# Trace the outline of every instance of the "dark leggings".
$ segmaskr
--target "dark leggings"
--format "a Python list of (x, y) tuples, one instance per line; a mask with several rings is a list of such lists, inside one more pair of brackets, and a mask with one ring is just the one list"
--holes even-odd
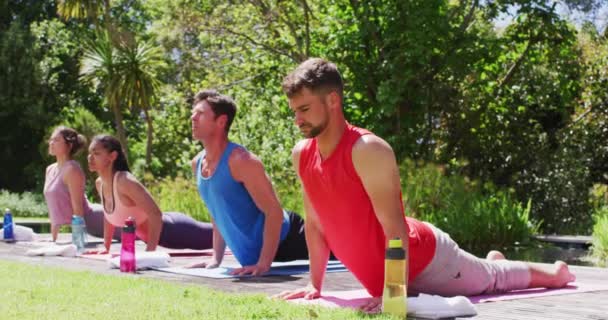
[[(298, 260), (305, 260), (309, 259), (308, 251), (305, 236), (304, 220), (297, 214), (287, 210), (290, 222), (290, 229), (286, 237), (279, 245), (274, 261), (280, 262)], [(330, 260), (337, 260), (337, 259), (330, 250)]]
[(281, 261), (304, 260), (308, 260), (308, 253), (304, 230), (304, 220), (296, 213), (289, 211), (288, 212), (290, 223), (290, 228), (286, 237), (279, 245), (274, 261)]
[[(212, 224), (208, 223), (200, 222), (184, 214), (176, 212), (167, 212), (162, 214), (162, 229), (159, 242), (160, 246), (173, 249), (194, 249), (199, 250), (212, 248)], [(103, 238), (104, 218), (103, 207), (98, 204), (91, 204), (92, 211), (85, 215), (85, 222), (88, 233), (96, 237)], [(120, 228), (114, 228), (113, 238), (120, 241)]]

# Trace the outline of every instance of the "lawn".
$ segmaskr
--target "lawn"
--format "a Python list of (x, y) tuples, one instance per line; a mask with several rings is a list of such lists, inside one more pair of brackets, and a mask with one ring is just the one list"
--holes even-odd
[(201, 286), (183, 285), (136, 276), (115, 276), (84, 272), (69, 271), (58, 268), (34, 266), (28, 264), (0, 261), (0, 319), (59, 319), (63, 320), (76, 319), (242, 319), (392, 319), (386, 315), (368, 315), (352, 310), (340, 310), (317, 307), (294, 305), (286, 302), (272, 300), (263, 295), (228, 294)]

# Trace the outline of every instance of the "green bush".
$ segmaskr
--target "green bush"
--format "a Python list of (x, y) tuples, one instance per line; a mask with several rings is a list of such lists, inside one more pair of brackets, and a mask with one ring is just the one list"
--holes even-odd
[(416, 166), (410, 161), (405, 161), (401, 167), (402, 187), (405, 201), (407, 205), (406, 214), (411, 215), (421, 220), (432, 223), (449, 234), (463, 249), (478, 254), (483, 254), (492, 249), (499, 249), (509, 246), (528, 243), (532, 234), (538, 230), (539, 224), (530, 220), (530, 201), (525, 205), (517, 201), (510, 192), (499, 190), (489, 184), (482, 185), (458, 175), (445, 176), (440, 168), (431, 164)]
[(591, 247), (592, 256), (597, 259), (600, 266), (606, 266), (608, 263), (608, 206), (604, 206), (596, 211), (594, 215), (595, 224), (593, 228), (593, 232), (592, 249)]
[(48, 217), (48, 209), (42, 195), (27, 192), (21, 193), (23, 194), (14, 193), (4, 190), (0, 190), (0, 207), (4, 213), (4, 208), (9, 208), (14, 217)]
[(193, 180), (187, 179), (180, 176), (174, 178), (167, 178), (148, 185), (148, 189), (163, 212), (180, 212), (188, 215), (199, 221), (210, 222), (210, 215), (207, 208), (204, 204), (198, 193), (196, 186)]

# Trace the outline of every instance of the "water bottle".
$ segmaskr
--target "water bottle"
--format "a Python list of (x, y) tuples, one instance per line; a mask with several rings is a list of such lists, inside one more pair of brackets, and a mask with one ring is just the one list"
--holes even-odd
[(401, 318), (406, 318), (407, 314), (407, 294), (405, 274), (406, 272), (406, 265), (405, 252), (402, 246), (402, 241), (398, 238), (389, 241), (389, 247), (386, 251), (385, 260), (385, 279), (382, 303), (383, 301), (382, 308), (383, 312), (397, 316)]
[(135, 247), (135, 223), (134, 218), (130, 217), (125, 221), (125, 224), (122, 229), (121, 238), (120, 268), (121, 272), (136, 272)]
[(80, 253), (84, 252), (86, 244), (86, 235), (85, 222), (82, 216), (72, 215), (72, 243), (77, 247), (77, 251)]
[(5, 211), (3, 221), (3, 237), (6, 242), (14, 241), (13, 222), (12, 215), (8, 207)]

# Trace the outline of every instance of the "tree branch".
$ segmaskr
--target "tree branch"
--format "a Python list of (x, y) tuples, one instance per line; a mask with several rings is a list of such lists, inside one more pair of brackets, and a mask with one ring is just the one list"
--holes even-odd
[(203, 31), (215, 32), (219, 32), (224, 31), (233, 35), (243, 38), (252, 44), (263, 48), (268, 51), (278, 55), (284, 56), (291, 59), (297, 63), (298, 59), (289, 53), (274, 48), (261, 42), (257, 41), (250, 36), (246, 34), (235, 31), (226, 27), (222, 27), (220, 28), (202, 28)]
[(506, 75), (499, 82), (497, 88), (498, 89), (502, 88), (506, 83), (510, 81), (512, 77), (515, 73), (523, 61), (527, 54), (533, 42), (533, 40), (528, 40), (525, 50), (522, 53), (509, 69)]

